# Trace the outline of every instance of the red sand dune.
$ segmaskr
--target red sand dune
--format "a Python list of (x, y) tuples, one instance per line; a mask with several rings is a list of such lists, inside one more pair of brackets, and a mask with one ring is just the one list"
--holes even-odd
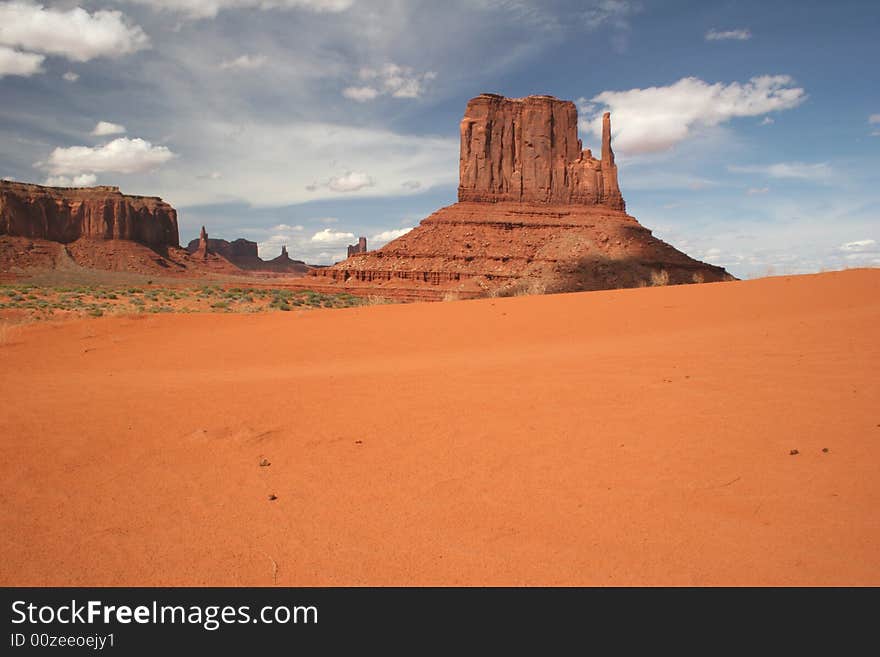
[(880, 585), (880, 342), (880, 270), (855, 271), (730, 283), (445, 303), (251, 315), (163, 315), (34, 325), (7, 335), (0, 349), (0, 474), (3, 484), (0, 584), (7, 585), (691, 585)]

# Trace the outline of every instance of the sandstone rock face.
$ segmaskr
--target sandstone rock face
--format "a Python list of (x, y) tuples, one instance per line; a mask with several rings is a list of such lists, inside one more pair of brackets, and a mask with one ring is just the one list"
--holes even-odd
[(113, 240), (131, 240), (155, 248), (179, 246), (177, 215), (175, 209), (157, 197), (123, 195), (117, 187), (58, 188), (0, 180), (0, 234), (66, 243), (70, 243), (82, 238)]
[(589, 149), (584, 150), (577, 133), (577, 111), (574, 103), (547, 96), (532, 96), (520, 99), (511, 99), (492, 94), (483, 94), (469, 101), (460, 125), (461, 135), (459, 201), (491, 202), (508, 201), (560, 204), (602, 205), (621, 210), (625, 207), (619, 188), (611, 143), (610, 115), (606, 113), (603, 120), (602, 159), (595, 159)]
[(511, 99), (486, 93), (469, 101), (461, 125), (459, 202), (435, 212), (409, 233), (369, 253), (349, 253), (350, 258), (331, 267), (312, 270), (309, 287), (408, 300), (432, 300), (513, 294), (573, 291), (731, 280), (731, 276), (722, 268), (694, 260), (660, 240), (627, 213), (620, 191), (612, 147), (610, 114), (604, 114), (601, 159), (595, 159), (577, 137), (577, 112), (573, 103), (546, 96)]

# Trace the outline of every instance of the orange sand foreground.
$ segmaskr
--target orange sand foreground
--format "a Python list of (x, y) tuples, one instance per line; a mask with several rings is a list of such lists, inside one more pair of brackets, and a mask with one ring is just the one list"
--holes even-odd
[(854, 271), (729, 283), (461, 302), (249, 315), (162, 315), (40, 324), (9, 332), (0, 348), (0, 481), (0, 585), (880, 585), (880, 269)]

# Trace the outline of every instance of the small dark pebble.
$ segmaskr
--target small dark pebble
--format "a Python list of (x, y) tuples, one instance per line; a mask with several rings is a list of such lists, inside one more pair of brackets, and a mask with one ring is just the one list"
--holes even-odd
[(798, 455), (799, 453), (800, 452), (796, 449), (792, 449), (790, 452), (790, 455)]
[(262, 458), (259, 463), (260, 468), (261, 467), (266, 467), (271, 465), (270, 461), (266, 458)]
[(272, 494), (271, 493), (268, 497), (269, 501), (274, 501), (278, 499), (276, 495)]
[(827, 448), (823, 448), (822, 451), (824, 453), (828, 453), (830, 451), (829, 448), (825, 447)]

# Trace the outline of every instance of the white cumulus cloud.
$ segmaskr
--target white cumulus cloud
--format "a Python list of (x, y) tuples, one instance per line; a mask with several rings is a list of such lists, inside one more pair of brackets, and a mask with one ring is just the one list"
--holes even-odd
[(91, 133), (94, 136), (105, 136), (119, 134), (123, 134), (127, 131), (124, 126), (105, 121), (99, 121)]
[(329, 228), (326, 228), (315, 233), (311, 238), (311, 242), (318, 242), (330, 244), (337, 244), (349, 241), (355, 239), (355, 235), (351, 232), (335, 231)]
[(348, 172), (341, 176), (331, 177), (326, 186), (333, 191), (340, 192), (353, 192), (375, 185), (373, 179), (365, 173), (361, 172)]
[(95, 185), (97, 181), (97, 176), (93, 174), (82, 174), (73, 177), (65, 176), (48, 176), (44, 183), (45, 185), (59, 187), (87, 187)]
[(85, 173), (94, 173), (111, 172), (124, 174), (142, 172), (154, 169), (173, 158), (174, 154), (165, 146), (154, 146), (149, 142), (142, 139), (118, 138), (108, 143), (97, 147), (77, 146), (54, 149), (45, 163), (41, 162), (34, 165), (47, 170), (52, 175), (79, 175)]
[(583, 127), (601, 136), (601, 114), (607, 110), (611, 112), (614, 129), (615, 148), (628, 153), (643, 153), (667, 150), (691, 136), (700, 128), (716, 126), (738, 117), (756, 116), (793, 108), (801, 104), (807, 97), (804, 89), (795, 86), (791, 77), (784, 75), (754, 77), (745, 83), (708, 83), (695, 77), (684, 78), (668, 86), (630, 89), (625, 91), (604, 91), (588, 101), (581, 99), (579, 103), (585, 115)]
[(358, 102), (365, 102), (376, 98), (381, 95), (389, 95), (396, 98), (417, 98), (424, 94), (425, 83), (436, 78), (436, 72), (416, 73), (411, 67), (401, 66), (393, 63), (389, 63), (379, 68), (362, 68), (358, 75), (364, 86), (351, 86), (343, 89), (343, 95)]
[(722, 31), (711, 29), (705, 34), (705, 40), (709, 41), (730, 40), (737, 40), (742, 41), (751, 39), (752, 35), (749, 29), (745, 28)]
[(47, 8), (37, 4), (16, 0), (0, 4), (0, 44), (42, 54), (61, 56), (73, 61), (84, 62), (99, 57), (118, 57), (151, 47), (149, 38), (139, 26), (130, 23), (120, 11), (98, 10), (92, 14), (78, 6), (68, 10)]
[(165, 10), (181, 14), (189, 19), (202, 19), (216, 17), (220, 11), (228, 9), (256, 9), (265, 10), (274, 9), (285, 10), (300, 9), (320, 13), (337, 13), (345, 10), (352, 6), (355, 0), (127, 0), (140, 4), (147, 5), (156, 10)]
[(42, 55), (18, 51), (6, 46), (0, 45), (0, 78), (7, 76), (15, 76), (28, 77), (35, 74), (43, 72), (42, 64), (45, 59)]
[(371, 239), (375, 246), (377, 247), (381, 246), (410, 232), (414, 228), (411, 226), (397, 229), (386, 230), (376, 234)]

